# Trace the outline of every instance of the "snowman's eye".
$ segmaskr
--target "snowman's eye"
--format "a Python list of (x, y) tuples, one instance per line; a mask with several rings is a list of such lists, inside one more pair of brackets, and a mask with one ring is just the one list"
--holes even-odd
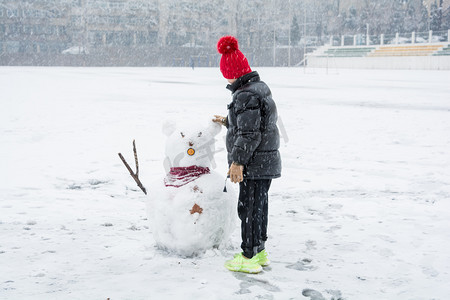
[(199, 132), (198, 137), (201, 137), (202, 136), (202, 132)]
[(180, 132), (180, 133), (183, 139), (185, 136), (183, 133), (184, 132)]

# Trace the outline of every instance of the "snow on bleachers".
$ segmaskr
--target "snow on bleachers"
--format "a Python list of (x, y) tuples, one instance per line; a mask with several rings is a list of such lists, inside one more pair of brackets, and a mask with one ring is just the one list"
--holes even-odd
[(436, 51), (433, 55), (434, 56), (450, 56), (450, 45), (447, 45), (447, 46), (440, 50)]
[(390, 56), (428, 56), (433, 54), (437, 51), (443, 48), (443, 44), (435, 45), (422, 45), (410, 44), (412, 45), (390, 46), (379, 46), (374, 52), (367, 55), (371, 57)]
[(331, 47), (324, 51), (322, 55), (319, 56), (328, 57), (361, 57), (368, 56), (366, 55), (376, 49), (374, 48), (376, 47), (351, 47), (346, 46), (342, 47)]
[(353, 47), (345, 46), (336, 47), (336, 46), (323, 49), (319, 52), (311, 54), (318, 57), (373, 57), (406, 56), (446, 56), (450, 55), (450, 44), (430, 44), (426, 45), (410, 44), (408, 45), (394, 45), (362, 46)]

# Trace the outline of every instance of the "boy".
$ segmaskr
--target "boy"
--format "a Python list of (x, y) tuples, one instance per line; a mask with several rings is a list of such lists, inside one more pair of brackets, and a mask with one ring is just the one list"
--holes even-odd
[(231, 36), (225, 36), (219, 40), (217, 46), (218, 52), (222, 55), (220, 63), (220, 70), (229, 83), (227, 89), (231, 90), (233, 100), (228, 106), (228, 117), (215, 116), (214, 121), (222, 124), (227, 127), (226, 146), (228, 154), (229, 169), (228, 174), (232, 182), (240, 184), (238, 207), (238, 214), (241, 221), (242, 253), (236, 254), (233, 259), (226, 262), (225, 267), (232, 271), (251, 273), (257, 273), (270, 263), (265, 248), (265, 242), (267, 238), (268, 210), (268, 193), (272, 179), (281, 177), (281, 160), (279, 150), (280, 139), (277, 124), (277, 110), (268, 87), (260, 78), (256, 71), (252, 71), (246, 58), (238, 48), (238, 40)]

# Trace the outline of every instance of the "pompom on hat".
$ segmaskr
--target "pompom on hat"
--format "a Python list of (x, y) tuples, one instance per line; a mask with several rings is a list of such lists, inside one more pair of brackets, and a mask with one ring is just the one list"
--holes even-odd
[(225, 36), (220, 38), (217, 44), (217, 48), (218, 52), (222, 55), (220, 62), (220, 69), (223, 75), (227, 79), (236, 79), (252, 71), (245, 56), (243, 54), (238, 47), (238, 42), (236, 38), (232, 36)]

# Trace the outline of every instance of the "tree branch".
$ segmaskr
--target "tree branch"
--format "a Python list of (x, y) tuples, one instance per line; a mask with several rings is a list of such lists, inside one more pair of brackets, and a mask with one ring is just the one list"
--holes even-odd
[(136, 149), (135, 140), (133, 140), (133, 150), (135, 159), (136, 171), (136, 176), (139, 176), (139, 167), (137, 153)]
[(142, 184), (138, 176), (139, 170), (138, 160), (136, 148), (135, 144), (135, 140), (133, 140), (133, 150), (135, 159), (136, 169), (136, 173), (134, 172), (133, 171), (121, 153), (118, 153), (119, 156), (125, 166), (128, 170), (130, 174), (137, 184), (138, 187), (147, 195), (146, 189), (145, 188)]

